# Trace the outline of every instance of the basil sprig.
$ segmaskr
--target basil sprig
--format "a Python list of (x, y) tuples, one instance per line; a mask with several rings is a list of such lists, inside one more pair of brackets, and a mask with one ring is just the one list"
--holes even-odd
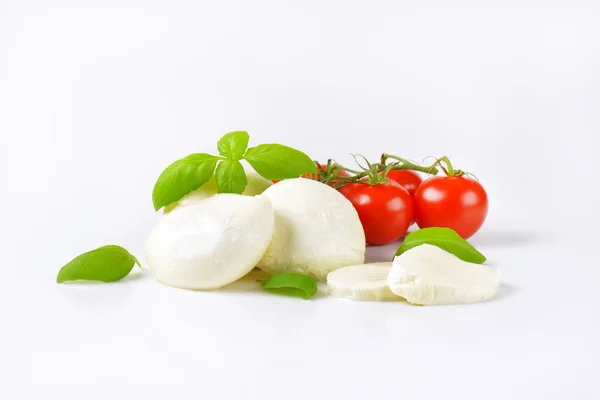
[(279, 180), (297, 177), (314, 171), (315, 165), (309, 156), (298, 150), (279, 144), (264, 144), (248, 148), (249, 136), (246, 131), (234, 131), (226, 134), (218, 141), (217, 145), (219, 156), (202, 153), (193, 154), (172, 163), (161, 173), (154, 187), (152, 196), (154, 207), (156, 211), (176, 201), (205, 184), (214, 174), (218, 193), (231, 193), (242, 194), (247, 184), (247, 178), (243, 167), (240, 161), (245, 160), (263, 177), (270, 180)]

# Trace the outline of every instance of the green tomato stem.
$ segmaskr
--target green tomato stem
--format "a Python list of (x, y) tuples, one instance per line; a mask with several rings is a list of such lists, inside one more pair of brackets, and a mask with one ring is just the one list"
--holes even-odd
[[(441, 159), (437, 159), (435, 163), (429, 166), (422, 166), (400, 157), (385, 153), (382, 153), (380, 163), (371, 163), (363, 155), (352, 155), (360, 168), (360, 170), (348, 168), (337, 163), (331, 159), (328, 160), (324, 169), (319, 162), (315, 161), (318, 173), (315, 178), (321, 182), (332, 186), (337, 189), (341, 188), (348, 183), (355, 183), (372, 185), (385, 184), (388, 180), (387, 173), (392, 170), (412, 170), (434, 175), (438, 173), (436, 166), (440, 165)], [(339, 171), (343, 171), (353, 175), (351, 176), (339, 176)], [(361, 165), (357, 157), (361, 157), (366, 166)], [(389, 164), (388, 160), (395, 160)]]
[(386, 165), (388, 159), (396, 160), (397, 162), (391, 170), (410, 170), (417, 171), (434, 175), (438, 173), (436, 166), (439, 163), (437, 159), (436, 162), (430, 166), (421, 166), (400, 157), (395, 156), (390, 154), (384, 153), (381, 157), (381, 164)]
[[(448, 157), (446, 156), (441, 156), (436, 162), (444, 171), (448, 176), (454, 176), (459, 177), (465, 175), (465, 172), (459, 169), (454, 169)], [(443, 162), (447, 165), (445, 169), (441, 164)]]

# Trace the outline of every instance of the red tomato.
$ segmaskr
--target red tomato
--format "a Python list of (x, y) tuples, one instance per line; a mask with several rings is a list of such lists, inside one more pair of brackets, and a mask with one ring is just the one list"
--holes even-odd
[(421, 177), (415, 172), (410, 170), (390, 170), (386, 176), (390, 179), (394, 180), (398, 183), (408, 191), (412, 198), (414, 198), (414, 194), (422, 181)]
[(420, 228), (433, 227), (447, 227), (453, 229), (463, 238), (469, 238), (479, 230), (485, 220), (488, 209), (488, 199), (485, 190), (478, 181), (466, 177), (448, 176), (435, 176), (427, 179), (420, 185), (414, 196), (415, 215), (417, 224)]
[(400, 185), (394, 181), (388, 179), (387, 183), (375, 185), (352, 183), (345, 185), (340, 191), (354, 206), (357, 211), (365, 233), (367, 243), (374, 245), (382, 245), (394, 242), (404, 236), (413, 221), (413, 203), (409, 193)]
[[(347, 172), (343, 170), (339, 170), (341, 171), (338, 171), (337, 176), (347, 177), (351, 175)], [(300, 176), (304, 178), (310, 177), (311, 179), (316, 178), (316, 176), (312, 174), (304, 174)], [(326, 169), (327, 165), (325, 164), (321, 164), (321, 168)], [(279, 180), (272, 180), (273, 183), (275, 183), (279, 182)], [(318, 170), (316, 166), (315, 165), (315, 169), (318, 173)]]

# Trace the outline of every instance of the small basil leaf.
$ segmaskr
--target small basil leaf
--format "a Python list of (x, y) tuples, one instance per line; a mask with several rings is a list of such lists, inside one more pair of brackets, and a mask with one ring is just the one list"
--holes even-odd
[(155, 210), (157, 211), (161, 208), (181, 199), (185, 195), (197, 189), (210, 179), (214, 171), (218, 158), (209, 154), (201, 153), (195, 153), (176, 161), (171, 164), (162, 172), (154, 186), (152, 197)]
[(285, 146), (277, 144), (262, 144), (248, 149), (244, 155), (244, 158), (260, 175), (269, 180), (279, 180), (298, 177), (306, 173), (314, 173), (315, 165), (309, 156), (298, 150)]
[(226, 134), (217, 142), (218, 150), (221, 155), (234, 160), (240, 160), (244, 154), (248, 146), (249, 136), (247, 132), (243, 131), (234, 131)]
[(57, 276), (57, 283), (80, 280), (110, 282), (117, 281), (129, 274), (135, 264), (141, 266), (138, 260), (124, 248), (114, 245), (107, 245), (87, 252), (78, 256), (61, 268)]
[(428, 244), (436, 246), (453, 254), (464, 261), (480, 264), (486, 262), (486, 257), (465, 240), (458, 235), (455, 231), (449, 228), (432, 227), (418, 230), (407, 235), (404, 241), (398, 249), (396, 255), (399, 255), (413, 248), (423, 244)]
[(241, 194), (244, 190), (247, 184), (247, 178), (243, 166), (239, 161), (231, 160), (224, 160), (219, 163), (216, 169), (215, 175), (217, 188), (218, 193), (230, 193)]
[(301, 297), (307, 299), (313, 296), (318, 290), (317, 284), (311, 276), (297, 273), (282, 273), (273, 275), (265, 281), (261, 282), (262, 287), (266, 290), (274, 293), (291, 296)]

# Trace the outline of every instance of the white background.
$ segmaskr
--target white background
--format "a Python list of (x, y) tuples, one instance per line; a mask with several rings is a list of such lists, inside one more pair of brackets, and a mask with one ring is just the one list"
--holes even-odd
[[(266, 1), (0, 0), (0, 178), (2, 274), (0, 281), (0, 398), (108, 398), (305, 399), (309, 398), (590, 399), (600, 395), (596, 380), (600, 371), (597, 233), (598, 136), (600, 132), (600, 4), (595, 1)], [(143, 259), (143, 242), (157, 219), (150, 196), (155, 179), (167, 164), (192, 152), (214, 152), (216, 140), (225, 132), (242, 129), (251, 133), (251, 144), (276, 142), (300, 148), (315, 158), (350, 162), (350, 152), (375, 157), (384, 151), (420, 161), (427, 156), (450, 155), (456, 166), (476, 174), (490, 196), (490, 213), (484, 229), (471, 240), (503, 274), (503, 287), (496, 301), (468, 306), (415, 307), (394, 303), (350, 303), (320, 296), (310, 301), (271, 296), (237, 286), (218, 292), (188, 292), (159, 285), (147, 272), (137, 273), (121, 282), (101, 285), (57, 285), (54, 281), (58, 268), (79, 253), (109, 243), (121, 244)], [(369, 259), (391, 256), (394, 246), (369, 251)]]

